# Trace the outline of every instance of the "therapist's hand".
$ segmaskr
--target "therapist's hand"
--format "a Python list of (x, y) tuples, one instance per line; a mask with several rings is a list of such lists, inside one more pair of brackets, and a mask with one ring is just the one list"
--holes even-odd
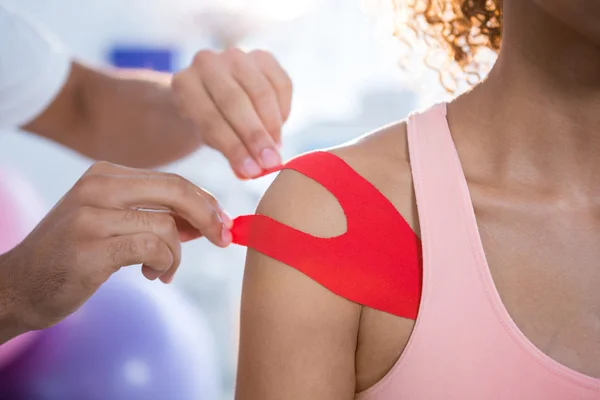
[(257, 177), (265, 171), (280, 165), (281, 161), (279, 150), (281, 143), (281, 129), (290, 112), (292, 92), (292, 81), (271, 54), (263, 51), (244, 52), (236, 48), (219, 53), (204, 51), (197, 53), (192, 64), (186, 69), (173, 76), (172, 85), (176, 99), (182, 112), (198, 129), (204, 142), (224, 154), (238, 177), (245, 179)]
[[(85, 174), (20, 245), (0, 257), (0, 343), (26, 331), (49, 327), (75, 311), (115, 272), (124, 266), (142, 264), (142, 274), (152, 280), (159, 278), (164, 282), (171, 281), (181, 261), (181, 242), (203, 236), (219, 247), (226, 247), (231, 242), (231, 220), (211, 195), (178, 175), (132, 169), (101, 162), (91, 167)], [(146, 209), (159, 210), (151, 212)]]
[[(99, 69), (73, 60), (65, 83), (46, 109), (21, 128), (47, 138), (96, 160), (104, 160), (136, 168), (151, 168), (167, 164), (191, 154), (204, 145), (209, 145), (224, 154), (239, 178), (253, 178), (282, 162), (278, 150), (281, 139), (281, 128), (290, 113), (292, 90), (290, 78), (270, 53), (259, 51), (246, 53), (239, 49), (230, 49), (222, 52), (199, 51), (189, 67), (174, 75), (154, 71), (119, 69)], [(47, 79), (62, 79), (66, 71), (61, 72)]]

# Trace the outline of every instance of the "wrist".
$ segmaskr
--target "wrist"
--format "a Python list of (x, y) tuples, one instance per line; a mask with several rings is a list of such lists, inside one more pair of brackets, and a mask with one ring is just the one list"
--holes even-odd
[(11, 251), (0, 256), (0, 344), (4, 343), (9, 340), (30, 330), (25, 327), (23, 316), (23, 310), (20, 306), (18, 285), (15, 280), (15, 273), (16, 264), (11, 261)]

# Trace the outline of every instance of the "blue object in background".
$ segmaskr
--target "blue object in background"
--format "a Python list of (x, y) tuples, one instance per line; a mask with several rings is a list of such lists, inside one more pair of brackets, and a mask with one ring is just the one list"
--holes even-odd
[(160, 48), (128, 46), (115, 46), (109, 53), (109, 62), (116, 67), (125, 68), (142, 68), (165, 72), (174, 72), (174, 66), (175, 50), (167, 47)]

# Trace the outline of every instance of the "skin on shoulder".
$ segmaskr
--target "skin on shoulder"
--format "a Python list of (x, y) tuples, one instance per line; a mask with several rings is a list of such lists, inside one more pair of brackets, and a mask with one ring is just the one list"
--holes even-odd
[[(365, 308), (336, 295), (298, 271), (249, 248), (243, 287), (241, 317), (241, 333), (236, 400), (302, 399), (327, 400), (350, 399), (382, 378), (393, 365), (404, 347), (412, 328), (413, 322)], [(398, 123), (368, 135), (348, 145), (330, 150), (334, 154), (342, 158), (361, 175), (368, 180), (391, 201), (417, 232), (412, 186), (406, 141), (406, 123)], [(343, 211), (334, 196), (319, 184), (293, 170), (283, 170), (261, 200), (257, 213), (266, 215), (280, 222), (318, 237), (334, 237), (346, 232), (346, 221)], [(372, 328), (360, 326), (365, 322), (375, 324)]]

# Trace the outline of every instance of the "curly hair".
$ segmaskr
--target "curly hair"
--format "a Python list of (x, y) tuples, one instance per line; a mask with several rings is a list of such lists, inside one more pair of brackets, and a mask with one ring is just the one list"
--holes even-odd
[[(404, 33), (407, 27), (419, 39), (424, 40), (430, 50), (442, 50), (445, 55), (446, 60), (452, 60), (458, 73), (449, 71), (448, 67), (435, 66), (426, 58), (426, 64), (438, 72), (441, 82), (447, 90), (452, 91), (446, 83), (444, 78), (450, 78), (456, 83), (457, 75), (463, 74), (468, 82), (473, 84), (480, 80), (481, 69), (476, 57), (479, 50), (487, 49), (497, 53), (500, 48), (502, 40), (502, 0), (392, 0), (397, 22), (394, 35), (404, 40)], [(402, 15), (402, 19), (397, 18)]]

